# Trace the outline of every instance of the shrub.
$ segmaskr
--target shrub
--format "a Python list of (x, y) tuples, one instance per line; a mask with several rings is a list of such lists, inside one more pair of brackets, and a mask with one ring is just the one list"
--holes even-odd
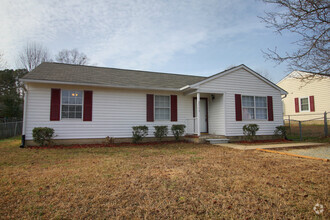
[(132, 130), (133, 137), (133, 141), (134, 143), (138, 143), (140, 141), (146, 136), (148, 135), (148, 127), (146, 126), (134, 126), (132, 127), (133, 131)]
[(113, 137), (107, 136), (105, 139), (105, 143), (106, 145), (110, 145), (114, 144), (115, 141)]
[(283, 138), (283, 139), (286, 138), (286, 134), (287, 128), (286, 126), (277, 126), (274, 132), (274, 135), (278, 137)]
[(35, 142), (42, 146), (49, 145), (51, 144), (52, 139), (54, 136), (54, 130), (53, 128), (45, 127), (35, 127), (33, 130), (33, 138), (34, 142)]
[(186, 126), (182, 124), (178, 124), (176, 125), (172, 125), (171, 130), (176, 140), (180, 140), (178, 139), (184, 134), (185, 128)]
[(243, 133), (246, 137), (246, 139), (250, 141), (254, 139), (256, 135), (256, 133), (259, 129), (259, 126), (256, 124), (248, 124), (243, 126)]
[(154, 136), (160, 140), (160, 142), (162, 138), (167, 136), (168, 132), (168, 127), (166, 126), (154, 126), (155, 130), (154, 132)]

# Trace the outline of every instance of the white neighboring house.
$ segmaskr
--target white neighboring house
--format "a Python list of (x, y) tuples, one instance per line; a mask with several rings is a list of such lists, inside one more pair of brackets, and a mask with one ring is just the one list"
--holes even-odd
[(132, 137), (132, 126), (145, 125), (149, 127), (149, 137), (153, 137), (154, 125), (169, 125), (169, 131), (172, 124), (186, 124), (186, 134), (193, 134), (199, 136), (204, 134), (221, 135), (232, 138), (243, 135), (242, 127), (246, 124), (255, 123), (261, 127), (256, 135), (273, 135), (275, 127), (283, 124), (281, 95), (288, 94), (279, 87), (244, 65), (239, 65), (209, 77), (204, 77), (163, 73), (75, 65), (45, 62), (41, 64), (21, 79), (25, 86), (25, 99), (23, 137), (27, 145), (33, 144), (32, 131), (34, 127), (49, 127), (54, 128), (56, 135), (55, 140), (59, 142), (77, 143), (100, 142), (107, 136), (118, 139)]

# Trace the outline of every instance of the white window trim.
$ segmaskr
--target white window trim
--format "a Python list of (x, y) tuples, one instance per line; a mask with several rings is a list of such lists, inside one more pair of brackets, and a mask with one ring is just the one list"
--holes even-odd
[[(82, 121), (83, 120), (84, 112), (84, 90), (67, 89), (61, 89), (61, 93), (60, 108), (60, 120), (67, 120), (65, 121), (70, 120), (76, 121), (78, 120)], [(62, 95), (63, 93), (62, 92), (63, 90), (70, 91), (78, 92), (76, 91), (82, 92), (82, 117), (80, 118), (62, 118), (62, 104), (63, 106), (62, 101), (63, 100)]]
[[(310, 99), (308, 96), (306, 97), (299, 97), (299, 112), (310, 112)], [(304, 99), (307, 98), (308, 102), (308, 110), (302, 110), (301, 107), (301, 99)]]
[[(251, 95), (242, 95), (241, 97), (241, 101), (242, 121), (268, 121), (268, 101), (267, 96)], [(250, 96), (254, 97), (254, 119), (244, 119), (243, 116), (243, 96), (248, 97)], [(258, 108), (266, 108), (266, 115), (267, 115), (266, 119), (257, 119), (256, 116), (256, 109)], [(266, 99), (266, 107), (256, 107), (256, 97), (262, 97)], [(249, 108), (253, 108), (251, 107), (246, 107)]]
[[(170, 95), (154, 94), (154, 101), (153, 99), (154, 103), (153, 108), (154, 121), (171, 121), (171, 97)], [(156, 109), (155, 100), (156, 102), (156, 96), (165, 96), (169, 97), (169, 119), (156, 119), (155, 111)]]

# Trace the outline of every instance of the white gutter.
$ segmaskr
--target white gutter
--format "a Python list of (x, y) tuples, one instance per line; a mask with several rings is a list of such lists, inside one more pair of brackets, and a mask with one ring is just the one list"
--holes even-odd
[(179, 89), (181, 90), (179, 91), (184, 90), (190, 87), (190, 85), (187, 85), (185, 86)]
[(41, 83), (54, 84), (76, 85), (89, 86), (103, 87), (110, 88), (117, 88), (130, 89), (134, 89), (153, 90), (172, 91), (180, 91), (180, 89), (174, 88), (168, 88), (150, 87), (131, 86), (126, 86), (108, 85), (101, 84), (85, 83), (68, 82), (58, 81), (42, 80), (24, 79), (20, 79), (21, 82)]
[(25, 85), (23, 85), (23, 88), (24, 92), (23, 90), (24, 102), (23, 113), (23, 117), (22, 134), (22, 142), (20, 147), (23, 148), (24, 148), (25, 144), (25, 140), (26, 128), (26, 117), (27, 107), (28, 93), (27, 88), (26, 90)]

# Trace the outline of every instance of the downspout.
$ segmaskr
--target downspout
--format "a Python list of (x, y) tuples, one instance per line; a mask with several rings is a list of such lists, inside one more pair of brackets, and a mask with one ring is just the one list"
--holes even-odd
[(26, 126), (26, 118), (27, 104), (27, 100), (28, 92), (24, 85), (23, 86), (23, 91), (24, 89), (23, 93), (24, 99), (23, 116), (23, 120), (22, 131), (22, 136), (20, 148), (24, 148), (25, 146), (25, 142)]
[[(282, 102), (281, 103), (282, 111), (283, 125), (285, 125), (284, 114), (283, 103), (283, 99), (287, 97), (287, 94), (285, 94), (284, 97), (281, 97)], [(287, 140), (288, 140), (286, 135), (285, 138)]]

